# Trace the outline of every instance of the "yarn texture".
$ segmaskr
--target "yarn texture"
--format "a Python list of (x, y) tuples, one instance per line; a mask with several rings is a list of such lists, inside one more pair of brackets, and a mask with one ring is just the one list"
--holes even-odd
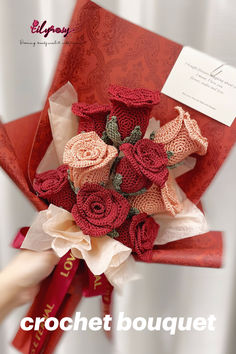
[(110, 100), (112, 105), (110, 114), (109, 119), (114, 116), (117, 118), (117, 122), (120, 135), (122, 140), (127, 137), (131, 135), (131, 133), (136, 126), (140, 126), (141, 138), (145, 134), (148, 124), (150, 118), (150, 114), (152, 109), (154, 105), (158, 104), (160, 100), (159, 91), (153, 91), (146, 89), (142, 89), (138, 88), (134, 89), (129, 88), (115, 85), (110, 85), (108, 93), (109, 93)]
[(141, 214), (134, 215), (131, 219), (127, 219), (120, 228), (116, 229), (120, 236), (116, 239), (122, 243), (131, 248), (134, 253), (138, 256), (138, 259), (145, 261), (149, 261), (151, 256), (151, 250), (152, 252), (154, 242), (158, 234), (159, 226), (151, 216), (149, 216), (145, 213), (139, 213)]
[(91, 132), (79, 134), (74, 137), (66, 144), (63, 157), (63, 162), (69, 165), (70, 173), (70, 177), (76, 188), (80, 188), (83, 184), (87, 182), (96, 183), (102, 183), (106, 184), (109, 180), (110, 168), (113, 161), (118, 154), (118, 152), (116, 148), (110, 145), (107, 145), (95, 132), (91, 131)]
[(132, 207), (137, 208), (140, 212), (144, 212), (150, 215), (165, 213), (174, 216), (181, 211), (183, 207), (177, 195), (173, 177), (170, 173), (167, 181), (162, 189), (154, 184), (143, 194), (138, 196), (130, 197), (128, 199)]
[(121, 145), (120, 149), (128, 160), (137, 174), (142, 174), (149, 180), (157, 185), (161, 188), (163, 187), (168, 177), (169, 172), (167, 168), (168, 160), (167, 154), (164, 148), (163, 144), (154, 143), (154, 142), (148, 139), (142, 139), (137, 142), (134, 146), (130, 144), (125, 144)]
[(129, 202), (120, 194), (113, 190), (107, 189), (97, 184), (86, 183), (79, 191), (77, 195), (77, 201), (72, 210), (72, 214), (77, 224), (85, 234), (96, 237), (103, 236), (120, 226), (125, 220), (128, 214), (130, 207)]
[(175, 119), (169, 122), (160, 128), (155, 135), (154, 142), (164, 144), (165, 150), (173, 153), (168, 162), (168, 166), (174, 165), (180, 162), (190, 155), (194, 153), (201, 155), (205, 155), (207, 151), (208, 143), (207, 138), (203, 137), (200, 129), (196, 121), (190, 117), (189, 113), (184, 111), (181, 107), (174, 107), (180, 113)]
[(84, 103), (76, 103), (72, 104), (72, 111), (75, 115), (79, 117), (78, 135), (82, 132), (87, 132), (94, 131), (99, 135), (97, 136), (102, 137), (106, 127), (107, 116), (109, 115), (111, 108), (109, 105), (105, 105), (93, 104), (92, 105)]
[(124, 158), (121, 158), (116, 167), (116, 176), (120, 175), (122, 179), (122, 183), (119, 185), (121, 192), (129, 194), (132, 193), (136, 193), (142, 190), (143, 189), (148, 189), (152, 184), (152, 182), (143, 174), (132, 165), (127, 157), (122, 157)]
[(76, 196), (71, 187), (68, 180), (68, 165), (62, 165), (55, 170), (50, 170), (36, 175), (33, 184), (33, 188), (40, 198), (47, 200), (47, 202), (63, 208), (70, 212), (73, 206), (76, 202)]

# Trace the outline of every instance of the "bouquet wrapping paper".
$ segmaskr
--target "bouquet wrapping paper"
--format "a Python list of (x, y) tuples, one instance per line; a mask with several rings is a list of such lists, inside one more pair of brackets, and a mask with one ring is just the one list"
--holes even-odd
[[(52, 140), (49, 109), (49, 97), (69, 81), (74, 87), (80, 102), (108, 104), (107, 90), (110, 84), (161, 90), (182, 48), (180, 45), (119, 18), (87, 0), (79, 0), (75, 7), (70, 26), (76, 29), (68, 39), (72, 44), (64, 44), (48, 96), (43, 110), (5, 125), (0, 124), (0, 164), (39, 212), (48, 206), (34, 194), (32, 185), (35, 174)], [(53, 274), (44, 281), (38, 294), (27, 315), (31, 317), (42, 316), (45, 312), (46, 305), (51, 303), (50, 314), (59, 317), (70, 316), (83, 296), (102, 295), (102, 313), (109, 313), (111, 306), (112, 287), (102, 275), (100, 291), (94, 289), (94, 285), (97, 280), (81, 260), (75, 259), (68, 278), (60, 279), (61, 268), (71, 256), (69, 251), (60, 261)], [(207, 156), (198, 156), (195, 168), (177, 177), (177, 182), (189, 199), (201, 208), (198, 204), (202, 195), (209, 185), (227, 156), (236, 139), (236, 122), (228, 127), (190, 108), (182, 105), (197, 122), (209, 142)], [(222, 263), (222, 233), (217, 231), (211, 231), (201, 235), (154, 246), (149, 262), (206, 267), (220, 267)], [(23, 353), (52, 353), (62, 334), (60, 330), (49, 334), (44, 328), (39, 333), (32, 331), (26, 333), (20, 329), (13, 342), (14, 346)], [(152, 114), (163, 125), (175, 118), (174, 107), (180, 105), (176, 101), (162, 94), (160, 104), (155, 107)], [(19, 248), (28, 229), (22, 229), (12, 245)], [(63, 291), (55, 298), (54, 286), (59, 286)], [(45, 288), (49, 290), (45, 298)]]

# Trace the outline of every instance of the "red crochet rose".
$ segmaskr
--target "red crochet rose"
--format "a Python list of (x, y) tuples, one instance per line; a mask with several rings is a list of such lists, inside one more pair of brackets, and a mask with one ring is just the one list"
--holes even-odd
[(116, 240), (131, 248), (133, 252), (137, 255), (139, 259), (145, 261), (149, 261), (151, 256), (151, 252), (153, 248), (153, 245), (158, 233), (159, 226), (151, 216), (149, 216), (145, 213), (140, 213), (140, 214), (133, 216), (132, 219), (127, 219), (117, 230), (120, 236), (116, 238)]
[(134, 89), (113, 85), (112, 84), (109, 88), (110, 101), (112, 102), (112, 107), (111, 112), (109, 118), (115, 115), (117, 119), (118, 129), (121, 136), (122, 140), (130, 135), (135, 126), (139, 126), (141, 130), (143, 136), (145, 133), (149, 122), (151, 110), (152, 110), (153, 106), (159, 103), (160, 99), (159, 91), (153, 91), (146, 89), (139, 89), (141, 88)]
[(105, 130), (107, 117), (110, 112), (111, 108), (109, 105), (102, 105), (96, 104), (96, 103), (91, 105), (84, 103), (74, 103), (72, 106), (72, 112), (80, 118), (79, 122), (78, 135), (82, 132), (87, 132), (94, 131), (101, 137), (103, 133)]
[(36, 174), (33, 184), (33, 188), (40, 198), (46, 199), (48, 202), (53, 204), (59, 207), (61, 207), (70, 212), (73, 206), (76, 202), (76, 196), (69, 183), (68, 178), (68, 166), (62, 165), (55, 170), (50, 170), (40, 174)]
[(77, 201), (72, 210), (72, 214), (77, 224), (85, 234), (96, 237), (105, 235), (121, 225), (127, 217), (130, 207), (128, 201), (120, 194), (113, 190), (106, 189), (100, 185), (86, 183), (79, 191), (77, 195)]
[(121, 144), (120, 149), (138, 174), (142, 174), (151, 181), (155, 184), (162, 188), (167, 180), (169, 173), (167, 167), (168, 162), (168, 158), (163, 144), (158, 144), (148, 139), (143, 139), (138, 141), (135, 145), (127, 144)]
[(116, 167), (116, 174), (120, 174), (122, 177), (122, 182), (119, 186), (121, 191), (129, 194), (138, 192), (145, 188), (146, 189), (150, 188), (152, 184), (152, 182), (142, 173), (133, 167), (133, 166), (130, 162), (127, 157), (123, 157), (118, 163)]

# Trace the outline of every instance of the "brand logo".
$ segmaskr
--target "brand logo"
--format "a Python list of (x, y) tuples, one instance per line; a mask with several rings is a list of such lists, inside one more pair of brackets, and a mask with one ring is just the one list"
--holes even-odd
[(31, 33), (36, 34), (34, 33), (42, 34), (45, 38), (51, 33), (63, 34), (64, 37), (67, 37), (70, 33), (74, 31), (74, 30), (69, 27), (56, 27), (53, 25), (52, 25), (49, 27), (47, 27), (47, 21), (45, 20), (40, 24), (38, 20), (34, 20), (31, 26), (30, 25)]

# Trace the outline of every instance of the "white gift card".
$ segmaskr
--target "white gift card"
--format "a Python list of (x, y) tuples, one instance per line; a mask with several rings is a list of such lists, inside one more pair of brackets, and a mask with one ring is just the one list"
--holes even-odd
[(226, 125), (230, 126), (236, 116), (236, 69), (208, 55), (189, 47), (183, 47), (183, 48), (166, 81), (161, 92), (170, 97)]

